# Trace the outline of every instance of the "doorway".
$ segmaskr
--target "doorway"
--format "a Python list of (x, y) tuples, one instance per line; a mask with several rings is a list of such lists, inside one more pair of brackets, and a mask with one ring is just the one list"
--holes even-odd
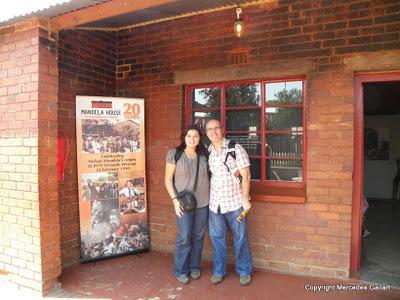
[[(400, 288), (400, 201), (398, 192), (396, 188), (400, 179), (400, 73), (390, 73), (388, 74), (376, 74), (360, 75), (356, 77), (355, 142), (355, 187), (353, 207), (352, 254), (351, 268), (353, 275), (357, 274), (362, 280), (394, 287)], [(358, 246), (358, 261), (355, 259)], [(363, 222), (363, 212), (365, 218)]]

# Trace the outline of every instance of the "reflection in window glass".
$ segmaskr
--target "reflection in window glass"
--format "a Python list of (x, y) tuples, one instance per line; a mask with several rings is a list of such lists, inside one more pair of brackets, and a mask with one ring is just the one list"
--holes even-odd
[(250, 158), (250, 162), (251, 166), (250, 165), (251, 179), (254, 180), (260, 180), (261, 178), (261, 161), (260, 159), (256, 159)]
[(217, 88), (204, 88), (194, 89), (191, 91), (192, 107), (195, 108), (215, 108), (220, 107), (220, 103), (221, 93), (220, 88), (216, 87)]
[(216, 111), (198, 112), (193, 112), (192, 115), (192, 123), (190, 124), (194, 124), (197, 125), (204, 135), (205, 133), (205, 125), (207, 121), (211, 119), (215, 119), (220, 120), (220, 117), (221, 115), (219, 110), (214, 110)]
[(267, 105), (290, 104), (302, 104), (302, 81), (296, 81), (294, 82), (286, 82), (268, 83), (265, 85), (266, 91), (266, 95)]
[(303, 141), (303, 134), (300, 132), (294, 132), (290, 134), (270, 134), (266, 136), (266, 152), (267, 156), (272, 156), (295, 157), (302, 157)]
[(256, 133), (249, 133), (247, 134), (227, 134), (226, 137), (227, 139), (236, 141), (238, 143), (245, 148), (249, 156), (257, 156), (261, 155), (261, 145), (260, 136)]
[(258, 82), (258, 84), (247, 84), (230, 86), (226, 87), (226, 106), (232, 107), (245, 106), (261, 106), (261, 86)]
[(302, 107), (283, 107), (285, 108), (279, 107), (280, 108), (274, 107), (266, 108), (266, 124), (267, 130), (299, 130), (299, 128), (302, 128), (303, 119), (302, 112)]
[(253, 131), (260, 130), (261, 109), (255, 110), (234, 110), (226, 112), (226, 131)]
[(274, 159), (268, 159), (266, 162), (266, 179), (272, 181), (282, 181), (299, 182), (303, 182), (302, 173), (302, 160), (296, 160)]

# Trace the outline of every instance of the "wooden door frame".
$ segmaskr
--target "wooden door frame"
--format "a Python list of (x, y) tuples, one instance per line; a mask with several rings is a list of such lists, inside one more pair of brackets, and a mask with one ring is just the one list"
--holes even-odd
[(361, 257), (361, 221), (362, 217), (361, 208), (363, 188), (364, 170), (364, 117), (363, 84), (373, 82), (400, 81), (400, 72), (388, 72), (384, 73), (373, 73), (355, 74), (354, 83), (354, 94), (355, 98), (354, 105), (354, 144), (353, 179), (354, 183), (352, 207), (352, 227), (350, 261), (350, 272), (351, 276), (355, 276), (360, 269)]

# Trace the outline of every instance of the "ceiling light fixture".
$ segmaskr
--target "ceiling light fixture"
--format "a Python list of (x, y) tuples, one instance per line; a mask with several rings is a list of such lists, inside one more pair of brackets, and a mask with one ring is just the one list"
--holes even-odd
[(236, 9), (236, 13), (237, 17), (234, 22), (234, 35), (237, 37), (241, 37), (244, 33), (244, 23), (242, 19), (241, 20), (240, 15), (242, 12), (242, 8), (238, 7)]

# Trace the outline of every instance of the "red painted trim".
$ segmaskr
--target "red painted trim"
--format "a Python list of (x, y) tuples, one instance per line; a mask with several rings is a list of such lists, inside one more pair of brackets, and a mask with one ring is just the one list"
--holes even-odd
[(302, 91), (303, 95), (303, 147), (302, 151), (303, 159), (303, 164), (302, 183), (305, 187), (306, 186), (307, 178), (307, 129), (306, 131), (307, 125), (307, 116), (306, 112), (307, 104), (307, 81), (305, 78), (303, 81)]
[(186, 126), (185, 127), (189, 126), (189, 125), (191, 122), (191, 114), (192, 112), (191, 101), (192, 103), (191, 94), (192, 89), (188, 87), (186, 87), (185, 92), (185, 113), (184, 111), (185, 118), (184, 122)]
[(299, 104), (280, 104), (266, 105), (266, 107), (271, 108), (286, 108), (297, 107), (301, 107), (299, 108), (303, 107), (303, 103)]
[[(203, 112), (218, 111), (220, 110), (220, 107), (214, 108), (191, 108), (190, 106), (190, 110), (192, 111), (199, 112)], [(190, 94), (189, 92), (189, 96), (190, 98)]]
[(224, 130), (223, 132), (225, 133), (226, 131), (226, 94), (225, 87), (224, 84), (221, 88), (221, 125)]
[(303, 157), (289, 156), (266, 156), (267, 159), (272, 159), (289, 160), (303, 160)]
[(265, 187), (285, 187), (292, 188), (301, 187), (305, 186), (304, 182), (286, 181), (272, 181), (274, 180), (269, 181), (265, 181), (261, 182), (260, 180), (254, 180), (251, 182), (251, 186), (258, 187), (258, 186)]
[(261, 201), (283, 202), (300, 203), (304, 203), (306, 194), (305, 188), (301, 187), (294, 187), (290, 188), (282, 186), (276, 187), (256, 186), (252, 186), (251, 193), (252, 198)]
[(210, 82), (206, 83), (189, 85), (191, 89), (192, 88), (210, 88), (226, 86), (232, 85), (249, 84), (261, 83), (262, 84), (269, 83), (284, 82), (288, 82), (301, 81), (306, 79), (306, 77), (304, 76), (297, 76), (295, 77), (281, 77), (278, 79), (275, 78), (273, 79), (266, 78), (261, 80), (260, 79), (246, 80), (226, 81), (214, 82)]
[(259, 106), (247, 106), (233, 107), (227, 106), (226, 109), (227, 111), (244, 110), (259, 110), (262, 108)]
[(400, 72), (393, 72), (391, 73), (377, 73), (361, 74), (355, 75), (354, 84), (354, 144), (353, 179), (354, 185), (352, 207), (352, 227), (350, 261), (350, 272), (353, 277), (359, 270), (361, 259), (361, 221), (362, 217), (361, 210), (361, 202), (363, 191), (364, 165), (364, 116), (363, 93), (363, 84), (369, 82), (400, 81)]
[(266, 130), (266, 133), (271, 134), (286, 134), (299, 133), (303, 133), (303, 130)]
[[(261, 107), (261, 123), (262, 123), (260, 127), (261, 131), (261, 157), (266, 157), (266, 130), (267, 118), (265, 110), (266, 106), (266, 92), (265, 83), (261, 84), (261, 100), (262, 98)], [(261, 162), (261, 166), (260, 170), (261, 174), (260, 179), (263, 181), (267, 180), (266, 179), (266, 164), (265, 160)], [(265, 123), (263, 123), (263, 120), (265, 120)]]
[[(293, 131), (289, 130), (267, 130), (264, 123), (261, 122), (259, 131), (254, 131), (261, 134), (261, 156), (250, 156), (250, 158), (266, 158), (261, 160), (261, 166), (260, 170), (261, 174), (260, 179), (262, 181), (262, 185), (271, 186), (285, 186), (289, 187), (298, 186), (304, 187), (306, 168), (305, 156), (306, 150), (306, 129), (305, 107), (306, 99), (305, 87), (306, 77), (304, 76), (296, 76), (298, 77), (293, 77), (274, 79), (265, 79), (261, 80), (257, 79), (251, 80), (244, 80), (188, 85), (185, 90), (190, 91), (194, 89), (209, 88), (220, 88), (221, 92), (221, 108), (192, 108), (191, 103), (190, 92), (186, 92), (186, 100), (187, 106), (185, 115), (186, 117), (185, 123), (191, 122), (191, 115), (193, 111), (205, 112), (221, 110), (221, 124), (225, 134), (233, 134), (250, 133), (250, 131), (226, 131), (226, 111), (245, 110), (256, 110), (261, 109), (261, 121), (266, 119), (265, 107), (301, 107), (303, 115), (303, 130), (297, 130)], [(266, 174), (266, 159), (276, 158), (274, 157), (266, 157), (266, 151), (264, 146), (266, 143), (266, 134), (278, 134), (281, 133), (303, 133), (303, 152), (302, 157), (275, 157), (278, 159), (297, 159), (302, 160), (303, 180), (301, 183), (296, 182), (287, 182), (267, 181)], [(288, 104), (268, 105), (266, 97), (266, 83), (289, 82), (293, 82), (296, 81), (302, 81), (303, 104)], [(244, 84), (260, 84), (261, 100), (261, 106), (228, 107), (226, 105), (226, 87), (233, 85), (241, 85)]]
[(352, 204), (352, 229), (351, 242), (350, 265), (350, 269), (351, 275), (358, 271), (360, 266), (361, 250), (361, 198), (363, 187), (363, 174), (364, 170), (363, 155), (363, 124), (364, 120), (363, 109), (363, 92), (361, 79), (357, 76), (355, 76), (355, 82), (354, 86), (355, 90), (354, 109), (355, 113), (354, 122), (354, 149), (355, 147), (354, 156), (354, 179), (353, 199)]

